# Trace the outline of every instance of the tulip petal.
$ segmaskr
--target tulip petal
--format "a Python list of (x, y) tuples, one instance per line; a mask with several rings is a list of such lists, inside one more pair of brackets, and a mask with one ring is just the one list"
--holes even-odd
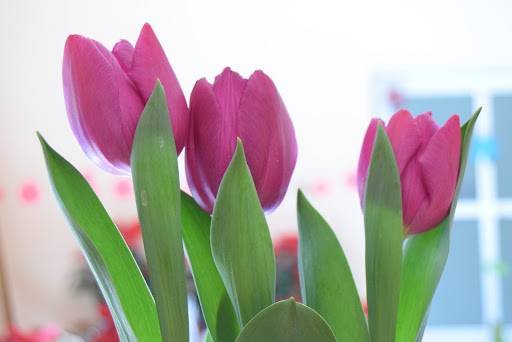
[(133, 53), (132, 68), (128, 74), (135, 84), (145, 102), (148, 100), (155, 86), (157, 78), (159, 78), (164, 88), (178, 155), (180, 154), (186, 142), (189, 124), (189, 113), (186, 101), (177, 78), (167, 58), (163, 49), (150, 25), (146, 23), (142, 29)]
[[(126, 127), (122, 123), (125, 117), (124, 111), (141, 112), (143, 107), (142, 102), (132, 83), (126, 76), (117, 62), (107, 49), (97, 42), (78, 35), (68, 37), (65, 47), (63, 65), (63, 81), (66, 106), (69, 120), (74, 133), (85, 153), (101, 167), (106, 170), (113, 173), (129, 173), (131, 141), (126, 142)], [(120, 104), (120, 96), (131, 99), (129, 104)]]
[(127, 73), (131, 70), (132, 66), (132, 60), (133, 56), (134, 48), (131, 43), (125, 40), (122, 40), (116, 44), (113, 49), (112, 52), (118, 61), (124, 72)]
[(400, 175), (404, 172), (409, 162), (417, 152), (421, 145), (421, 134), (415, 121), (411, 114), (405, 110), (401, 110), (392, 116), (388, 124), (386, 131), (394, 151)]
[(282, 100), (272, 80), (261, 71), (256, 71), (250, 77), (240, 100), (239, 115), (239, 135), (244, 145), (248, 164), (251, 171), (264, 212), (269, 213), (279, 205), (285, 194), (297, 159), (297, 145), (293, 125)]
[(138, 122), (144, 107), (144, 103), (141, 98), (133, 83), (122, 69), (114, 55), (98, 42), (94, 41), (95, 44), (99, 50), (107, 60), (112, 67), (118, 88), (118, 94), (121, 113), (119, 121), (123, 130), (123, 136), (129, 151), (131, 151), (133, 139)]
[(376, 134), (379, 121), (385, 129), (385, 125), (383, 121), (379, 119), (372, 119), (364, 137), (363, 143), (358, 164), (357, 177), (357, 182), (361, 208), (364, 209), (364, 200), (366, 183), (368, 174), (368, 170)]
[(212, 89), (216, 96), (222, 118), (219, 133), (220, 135), (218, 156), (219, 160), (216, 171), (220, 174), (224, 174), (236, 150), (238, 133), (238, 111), (241, 97), (248, 81), (242, 78), (238, 73), (232, 71), (228, 66), (215, 79)]
[(411, 159), (406, 168), (401, 175), (402, 208), (403, 214), (403, 223), (406, 230), (410, 228), (409, 227), (414, 220), (420, 207), (428, 200), (428, 194), (423, 181), (423, 175), (420, 163), (416, 157)]
[(218, 168), (219, 161), (220, 133), (222, 125), (222, 115), (219, 104), (210, 84), (203, 78), (196, 83), (192, 91), (190, 101), (190, 111), (191, 115), (190, 128), (185, 156), (186, 162), (186, 173), (189, 186), (195, 200), (204, 210), (210, 213), (212, 212), (215, 199), (220, 182), (225, 169), (219, 175)]
[(454, 194), (457, 181), (460, 160), (461, 140), (461, 131), (459, 119), (458, 115), (453, 115), (432, 137), (418, 160), (423, 173), (423, 179), (428, 195), (428, 201), (425, 201), (419, 209), (414, 220), (411, 224), (411, 234), (417, 234), (437, 225), (447, 216), (452, 200)]
[(438, 124), (435, 121), (431, 116), (431, 112), (427, 112), (416, 116), (415, 121), (421, 133), (422, 137), (422, 146), (426, 146), (428, 142), (439, 128)]

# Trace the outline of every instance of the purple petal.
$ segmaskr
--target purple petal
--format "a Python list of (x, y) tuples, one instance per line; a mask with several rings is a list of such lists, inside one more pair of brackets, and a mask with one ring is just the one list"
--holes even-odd
[(385, 124), (379, 119), (372, 119), (364, 137), (363, 143), (358, 164), (357, 177), (357, 181), (358, 189), (360, 200), (361, 208), (364, 209), (364, 202), (365, 190), (369, 166), (375, 138), (377, 130), (378, 124), (380, 121), (385, 128)]
[(409, 227), (414, 220), (420, 207), (428, 200), (428, 194), (423, 181), (421, 165), (415, 155), (409, 162), (406, 168), (400, 176), (401, 182), (402, 199), (403, 221), (404, 226), (407, 231), (406, 233), (410, 234), (410, 227)]
[(394, 151), (400, 175), (403, 173), (412, 157), (413, 157), (421, 146), (421, 134), (411, 114), (405, 110), (400, 110), (392, 116), (388, 124), (386, 131)]
[(416, 234), (438, 225), (448, 214), (455, 190), (458, 177), (460, 159), (461, 143), (461, 131), (459, 119), (458, 115), (453, 115), (444, 126), (435, 133), (418, 159), (423, 173), (423, 179), (428, 195), (428, 201), (424, 202), (418, 211), (415, 218), (411, 224), (411, 234)]
[(297, 158), (297, 145), (292, 123), (281, 98), (272, 80), (261, 71), (256, 71), (249, 79), (240, 101), (239, 112), (239, 136), (243, 142), (248, 165), (251, 171), (263, 209), (268, 213), (277, 207), (285, 195)]
[[(111, 53), (99, 43), (81, 36), (74, 35), (68, 38), (65, 46), (63, 66), (63, 80), (65, 99), (68, 116), (73, 132), (86, 154), (100, 166), (111, 173), (129, 173), (131, 141), (126, 140), (128, 126), (122, 122), (130, 121), (129, 117), (142, 113), (143, 104), (137, 92)], [(120, 96), (129, 99), (129, 103), (125, 104), (120, 103)]]
[(186, 142), (188, 132), (189, 118), (189, 112), (186, 101), (179, 83), (158, 40), (149, 24), (145, 24), (141, 31), (133, 53), (132, 68), (129, 75), (135, 84), (145, 102), (147, 102), (155, 86), (157, 78), (160, 79), (165, 91), (177, 152), (179, 156)]
[(127, 73), (131, 70), (132, 65), (132, 61), (134, 49), (131, 43), (125, 40), (122, 40), (116, 44), (113, 49), (112, 52), (118, 61), (124, 72)]
[(131, 151), (135, 131), (140, 117), (144, 108), (144, 104), (139, 94), (132, 81), (122, 69), (114, 55), (98, 42), (94, 41), (98, 49), (112, 66), (117, 84), (120, 108), (122, 113), (119, 118), (123, 132), (123, 136), (129, 150)]
[(433, 120), (431, 116), (431, 112), (426, 112), (426, 113), (419, 115), (415, 118), (416, 125), (417, 125), (421, 133), (422, 138), (421, 142), (422, 146), (426, 146), (428, 142), (439, 128), (438, 124)]
[(241, 97), (248, 81), (242, 78), (238, 73), (231, 71), (229, 67), (224, 69), (222, 73), (216, 77), (213, 85), (211, 88), (215, 94), (220, 111), (221, 117), (221, 124), (219, 128), (219, 132), (220, 136), (218, 148), (218, 159), (219, 163), (216, 170), (219, 175), (223, 175), (229, 164), (230, 163), (236, 149), (238, 132), (238, 111)]
[(222, 123), (222, 114), (216, 97), (209, 83), (203, 78), (196, 83), (192, 91), (190, 102), (190, 107), (191, 119), (187, 147), (185, 152), (187, 181), (194, 198), (199, 205), (206, 211), (210, 213), (213, 211), (213, 207), (220, 182), (225, 169), (220, 174), (219, 165), (219, 154), (220, 134)]

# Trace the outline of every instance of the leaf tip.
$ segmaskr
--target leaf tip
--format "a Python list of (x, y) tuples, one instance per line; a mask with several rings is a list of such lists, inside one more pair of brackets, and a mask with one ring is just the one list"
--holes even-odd
[(298, 204), (304, 200), (305, 198), (305, 196), (303, 192), (300, 188), (298, 188), (297, 195), (297, 202)]
[(386, 134), (386, 133), (383, 126), (381, 121), (378, 121), (377, 132), (375, 140), (376, 139), (377, 141), (377, 136), (379, 136), (383, 134), (387, 135)]
[(242, 141), (241, 140), (238, 136), (237, 139), (237, 146), (234, 155), (232, 159), (234, 160), (240, 158), (245, 162), (245, 154)]

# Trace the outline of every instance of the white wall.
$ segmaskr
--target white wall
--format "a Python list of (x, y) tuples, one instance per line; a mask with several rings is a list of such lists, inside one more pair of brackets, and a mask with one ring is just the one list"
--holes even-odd
[[(356, 169), (360, 145), (370, 116), (379, 115), (372, 112), (371, 76), (377, 70), (429, 68), (465, 68), (512, 65), (512, 47), (510, 43), (512, 3), (508, 1), (443, 0), (421, 1), (300, 1), (282, 0), (242, 1), (228, 0), (146, 1), (144, 6), (140, 1), (15, 1), (1, 0), (0, 5), (0, 185), (0, 240), (16, 322), (26, 327), (35, 326), (53, 321), (70, 328), (93, 311), (84, 298), (73, 298), (70, 285), (77, 258), (77, 247), (51, 192), (41, 151), (35, 133), (38, 129), (53, 147), (80, 169), (94, 173), (100, 197), (113, 217), (122, 219), (136, 216), (133, 203), (116, 197), (111, 186), (116, 179), (95, 168), (83, 155), (68, 126), (62, 94), (61, 69), (63, 47), (67, 35), (77, 33), (96, 39), (110, 48), (121, 38), (135, 42), (144, 22), (150, 22), (165, 50), (187, 97), (197, 79), (205, 76), (211, 81), (226, 65), (248, 77), (253, 70), (262, 69), (273, 78), (286, 104), (295, 126), (299, 147), (299, 159), (289, 192), (282, 206), (268, 218), (274, 235), (296, 228), (294, 204), (297, 187), (302, 187), (337, 232), (351, 264), (360, 291), (364, 292), (364, 262), (362, 218), (356, 190), (346, 184), (347, 175)], [(40, 200), (32, 205), (22, 204), (18, 194), (21, 184), (28, 181), (40, 186)], [(314, 191), (316, 185), (328, 183), (327, 192)]]

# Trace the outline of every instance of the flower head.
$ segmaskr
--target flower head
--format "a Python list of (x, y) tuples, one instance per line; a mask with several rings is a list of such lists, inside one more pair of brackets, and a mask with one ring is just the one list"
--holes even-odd
[(187, 179), (194, 198), (203, 209), (211, 213), (220, 183), (235, 151), (238, 137), (242, 140), (248, 165), (252, 174), (262, 207), (267, 213), (278, 207), (285, 194), (297, 159), (297, 146), (293, 126), (283, 102), (272, 80), (261, 71), (254, 72), (249, 79), (244, 79), (237, 73), (227, 68), (215, 79), (213, 86), (203, 78), (197, 82), (192, 92), (190, 101), (191, 115), (190, 129), (186, 152), (186, 167)]
[(177, 79), (157, 38), (149, 24), (145, 24), (134, 48), (128, 41), (123, 40), (116, 44), (112, 53), (97, 41), (78, 35), (70, 35), (66, 41), (63, 64), (63, 82), (66, 107), (71, 128), (85, 153), (98, 165), (109, 172), (119, 174), (129, 174), (131, 149), (136, 127), (141, 114), (158, 78), (164, 87), (178, 155), (184, 147), (188, 131), (189, 115), (186, 101)]
[[(440, 128), (432, 118), (430, 112), (419, 115), (415, 118), (406, 110), (401, 110), (392, 116), (387, 126), (383, 125), (391, 143), (396, 159), (401, 181), (402, 204), (404, 231), (405, 236), (421, 233), (436, 227), (447, 217), (453, 198), (458, 177), (461, 146), (461, 130), (458, 116), (454, 115)], [(357, 175), (360, 200), (363, 208), (366, 182), (375, 136), (379, 119), (373, 119), (368, 127), (360, 156)]]

